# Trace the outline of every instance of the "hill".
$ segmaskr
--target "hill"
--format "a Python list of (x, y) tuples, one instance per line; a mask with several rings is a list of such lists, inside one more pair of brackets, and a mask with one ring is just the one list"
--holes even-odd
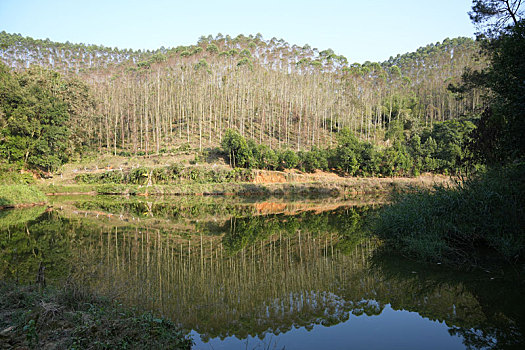
[(220, 35), (201, 37), (195, 45), (147, 51), (137, 51), (92, 45), (51, 42), (2, 32), (0, 36), (0, 60), (16, 71), (22, 71), (35, 64), (60, 72), (64, 79), (86, 85), (88, 92), (83, 95), (82, 116), (72, 123), (73, 132), (78, 138), (78, 150), (95, 149), (100, 152), (140, 154), (158, 153), (180, 146), (202, 148), (219, 145), (226, 129), (235, 129), (246, 138), (273, 148), (307, 149), (335, 144), (335, 134), (344, 127), (351, 129), (359, 138), (381, 145), (387, 145), (399, 137), (407, 138), (438, 121), (455, 119), (470, 113), (480, 105), (481, 91), (474, 89), (466, 98), (460, 99), (446, 89), (450, 83), (457, 83), (466, 68), (474, 69), (485, 66), (484, 60), (478, 58), (479, 45), (470, 38), (448, 39), (381, 62), (349, 63), (348, 59), (330, 49), (322, 50), (308, 46), (291, 45), (282, 39), (264, 39), (261, 34), (233, 37)]

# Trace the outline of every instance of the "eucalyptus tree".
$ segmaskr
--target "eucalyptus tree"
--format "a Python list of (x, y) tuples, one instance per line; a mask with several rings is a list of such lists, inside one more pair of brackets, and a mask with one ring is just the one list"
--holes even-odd
[(480, 93), (476, 89), (466, 100), (458, 101), (445, 87), (458, 79), (465, 67), (478, 68), (483, 66), (483, 60), (477, 62), (472, 59), (478, 45), (468, 38), (446, 40), (388, 60), (382, 63), (348, 64), (348, 59), (330, 50), (321, 50), (289, 44), (282, 39), (264, 40), (263, 35), (248, 36), (240, 35), (233, 39), (229, 36), (201, 37), (196, 45), (149, 51), (118, 50), (91, 45), (58, 44), (50, 41), (35, 40), (3, 32), (0, 36), (0, 58), (16, 70), (23, 70), (25, 60), (39, 58), (44, 65), (51, 65), (68, 75), (75, 75), (88, 84), (96, 97), (97, 104), (93, 110), (88, 134), (91, 142), (108, 151), (157, 152), (184, 142), (201, 147), (219, 145), (227, 128), (235, 129), (243, 136), (275, 148), (308, 149), (314, 146), (322, 147), (333, 143), (335, 132), (349, 126), (357, 137), (382, 142), (383, 136), (395, 124), (422, 125), (455, 118), (466, 113), (478, 104)]

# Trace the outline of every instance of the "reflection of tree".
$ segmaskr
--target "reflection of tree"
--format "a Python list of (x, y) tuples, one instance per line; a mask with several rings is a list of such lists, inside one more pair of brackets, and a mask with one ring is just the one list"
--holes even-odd
[(525, 341), (525, 307), (521, 301), (524, 291), (524, 286), (515, 272), (505, 272), (505, 277), (495, 278), (487, 277), (486, 272), (469, 271), (463, 273), (440, 268), (431, 268), (427, 265), (421, 265), (410, 262), (380, 250), (373, 256), (373, 270), (379, 271), (383, 277), (382, 285), (389, 285), (392, 291), (404, 291), (400, 294), (392, 292), (385, 295), (387, 299), (378, 298), (379, 302), (390, 303), (394, 309), (400, 309), (418, 312), (421, 316), (434, 320), (443, 321), (450, 327), (449, 334), (461, 336), (465, 345), (470, 349), (516, 349), (521, 347)]
[(215, 223), (211, 219), (198, 226), (199, 234), (179, 235), (175, 225), (164, 231), (124, 223), (113, 226), (107, 222), (98, 226), (86, 218), (67, 219), (53, 211), (29, 217), (28, 221), (14, 220), (15, 225), (0, 230), (1, 278), (13, 278), (17, 272), (21, 280), (33, 281), (40, 261), (45, 261), (48, 276), (62, 276), (71, 273), (101, 293), (116, 297), (125, 302), (159, 312), (202, 334), (203, 338), (235, 336), (242, 339), (248, 336), (262, 336), (268, 332), (278, 334), (299, 326), (310, 330), (316, 323), (328, 326), (349, 320), (351, 315), (379, 315), (388, 303), (396, 310), (414, 311), (431, 320), (444, 321), (450, 328), (450, 333), (461, 336), (470, 348), (511, 348), (523, 341), (525, 306), (520, 302), (524, 284), (500, 279), (490, 280), (474, 272), (461, 273), (415, 264), (382, 252), (377, 241), (368, 237), (366, 219), (370, 213), (370, 209), (346, 207), (323, 213), (306, 212), (295, 215), (276, 214), (250, 217), (239, 217)]
[(39, 217), (45, 210), (45, 206), (34, 206), (36, 207), (25, 208), (21, 210), (0, 210), (0, 228), (8, 229), (8, 227), (22, 225)]
[(330, 232), (343, 239), (338, 241), (337, 248), (345, 251), (349, 251), (361, 242), (368, 236), (366, 230), (363, 220), (368, 210), (367, 207), (356, 208), (352, 207), (341, 207), (341, 208), (327, 212), (318, 213), (304, 212), (297, 215), (288, 215), (280, 214), (254, 217), (234, 218), (225, 223), (224, 231), (227, 232), (223, 239), (223, 243), (228, 250), (232, 252), (236, 252), (245, 247), (261, 240), (265, 240), (272, 235), (279, 234), (287, 236), (296, 236), (298, 232), (307, 232), (313, 234), (323, 234)]
[(91, 249), (76, 253), (82, 256), (92, 256), (105, 263), (99, 266), (98, 277), (92, 280), (93, 288), (108, 293), (123, 293), (120, 297), (170, 315), (179, 320), (188, 328), (192, 328), (209, 337), (235, 335), (239, 337), (253, 336), (268, 332), (284, 332), (292, 328), (320, 324), (331, 325), (347, 320), (350, 312), (373, 314), (380, 312), (382, 307), (373, 303), (369, 305), (357, 294), (353, 300), (339, 296), (340, 286), (346, 284), (349, 271), (365, 271), (366, 258), (374, 248), (374, 243), (363, 244), (345, 256), (333, 247), (340, 241), (338, 224), (348, 208), (316, 215), (310, 212), (295, 215), (273, 215), (232, 219), (222, 224), (223, 236), (200, 234), (187, 239), (154, 231), (120, 227), (98, 236), (99, 243), (91, 243)]
[[(27, 209), (19, 209), (15, 212), (9, 213), (17, 216), (17, 220), (11, 220), (12, 224), (3, 227), (0, 231), (0, 275), (4, 279), (15, 279), (23, 283), (34, 282), (36, 275), (41, 262), (46, 269), (46, 278), (52, 280), (67, 275), (68, 264), (66, 263), (70, 258), (71, 232), (74, 228), (73, 224), (67, 220), (62, 219), (52, 212), (44, 212), (44, 208), (31, 208)], [(20, 218), (28, 219), (26, 221)]]

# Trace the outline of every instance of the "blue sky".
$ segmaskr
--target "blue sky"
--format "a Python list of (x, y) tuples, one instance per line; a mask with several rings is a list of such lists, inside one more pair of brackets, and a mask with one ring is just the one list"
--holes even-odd
[(303, 45), (307, 44), (320, 49), (332, 48), (337, 54), (345, 55), (350, 62), (382, 61), (397, 54), (413, 51), (419, 47), (449, 37), (466, 36), (473, 37), (474, 29), (467, 14), (471, 6), (471, 0), (316, 0), (283, 0), (245, 1), (231, 0), (218, 1), (118, 0), (0, 0), (0, 30), (41, 39), (49, 38), (54, 41), (93, 44), (122, 48), (145, 49), (194, 44), (201, 35), (222, 33), (232, 35), (262, 33), (265, 39), (282, 38), (291, 44)]

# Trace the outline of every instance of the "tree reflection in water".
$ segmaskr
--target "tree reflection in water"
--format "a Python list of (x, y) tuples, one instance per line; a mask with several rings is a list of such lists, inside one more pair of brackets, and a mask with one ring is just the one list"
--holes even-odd
[[(16, 278), (22, 282), (32, 280), (40, 261), (44, 262), (51, 280), (57, 281), (68, 276), (84, 281), (89, 288), (131, 304), (158, 312), (199, 333), (203, 340), (233, 336), (243, 339), (287, 332), (294, 328), (312, 329), (316, 325), (330, 326), (349, 320), (350, 315), (379, 315), (388, 304), (395, 310), (413, 311), (428, 319), (446, 322), (451, 335), (461, 336), (465, 345), (471, 348), (517, 348), (523, 341), (525, 312), (521, 299), (524, 289), (519, 277), (513, 278), (502, 273), (488, 276), (485, 272), (460, 273), (443, 268), (418, 265), (387, 253), (368, 230), (367, 220), (375, 210), (373, 206), (342, 206), (328, 211), (282, 210), (277, 214), (258, 215), (251, 205), (243, 204), (242, 210), (227, 207), (226, 214), (218, 217), (194, 210), (189, 214), (182, 208), (164, 203), (158, 207), (172, 219), (156, 215), (156, 221), (93, 219), (92, 212), (102, 210), (85, 204), (76, 207), (77, 212), (87, 210), (84, 215), (72, 215), (76, 210), (49, 211), (28, 216), (26, 220), (18, 218), (5, 219), (0, 234), (0, 278)], [(195, 234), (189, 234), (181, 221), (174, 220), (173, 212), (191, 222)], [(206, 199), (206, 209), (218, 213), (217, 207)], [(119, 209), (118, 203), (112, 203), (112, 210)]]

